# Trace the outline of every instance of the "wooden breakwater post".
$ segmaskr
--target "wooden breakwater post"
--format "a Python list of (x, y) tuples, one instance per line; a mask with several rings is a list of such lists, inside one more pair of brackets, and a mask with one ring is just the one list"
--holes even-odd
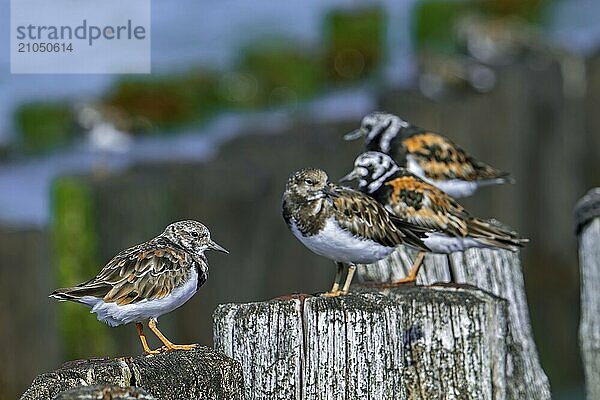
[(132, 357), (79, 360), (68, 362), (57, 369), (37, 376), (25, 393), (21, 396), (21, 400), (37, 400), (56, 399), (67, 400), (99, 398), (104, 399), (126, 399), (139, 398), (169, 400), (193, 399), (198, 400), (244, 400), (244, 386), (240, 365), (233, 360), (207, 347), (199, 347), (190, 351), (176, 351), (147, 356), (143, 355)]
[[(464, 252), (458, 252), (448, 255), (427, 254), (424, 261), (424, 266), (419, 273), (417, 283), (428, 285), (439, 282), (448, 282), (452, 280), (456, 283), (472, 285), (495, 295), (508, 301), (508, 327), (507, 342), (508, 346), (507, 365), (508, 399), (517, 400), (551, 400), (551, 394), (549, 381), (541, 366), (531, 328), (519, 253), (502, 250), (480, 249), (470, 249)], [(416, 252), (401, 246), (387, 258), (374, 264), (356, 269), (359, 279), (368, 282), (391, 282), (407, 276), (415, 256)]]
[(587, 400), (600, 399), (600, 188), (593, 188), (576, 204), (575, 211), (576, 232), (579, 240), (579, 250), (581, 285), (581, 316), (579, 332), (581, 352), (585, 375)]
[(507, 399), (506, 360), (507, 305), (505, 300), (469, 286), (402, 287), (385, 289), (355, 286), (349, 295), (336, 298), (327, 298), (302, 295), (256, 303), (219, 305), (214, 314), (215, 348), (238, 361), (242, 366), (248, 400), (274, 399), (289, 400), (347, 399), (414, 400), (439, 399)]

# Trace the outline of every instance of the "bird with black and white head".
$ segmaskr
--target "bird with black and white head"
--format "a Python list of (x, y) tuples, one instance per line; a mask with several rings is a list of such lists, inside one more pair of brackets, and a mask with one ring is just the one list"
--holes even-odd
[[(496, 225), (488, 221), (472, 216), (459, 203), (446, 193), (418, 177), (407, 169), (399, 166), (387, 155), (380, 152), (369, 151), (358, 156), (354, 163), (354, 169), (347, 175), (341, 181), (357, 180), (359, 190), (372, 197), (397, 217), (423, 228), (431, 229), (422, 240), (432, 253), (447, 254), (472, 248), (494, 248), (515, 251), (528, 241), (514, 232)], [(425, 253), (421, 251), (407, 278), (401, 282), (415, 281)]]
[(404, 167), (422, 179), (435, 186), (456, 198), (470, 196), (480, 187), (513, 182), (508, 173), (495, 168), (475, 158), (445, 136), (415, 126), (393, 114), (382, 112), (374, 112), (369, 114), (362, 119), (360, 128), (343, 136), (347, 140), (352, 140), (364, 138), (366, 151), (377, 151), (389, 155), (399, 166)]

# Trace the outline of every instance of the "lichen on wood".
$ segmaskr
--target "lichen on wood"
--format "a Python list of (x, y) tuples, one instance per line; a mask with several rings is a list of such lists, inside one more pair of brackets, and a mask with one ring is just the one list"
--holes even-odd
[(83, 386), (99, 385), (104, 386), (109, 385), (127, 388), (133, 385), (155, 398), (163, 400), (195, 399), (202, 400), (244, 400), (244, 388), (241, 369), (239, 364), (223, 355), (205, 347), (200, 347), (191, 351), (179, 351), (162, 353), (154, 356), (139, 356), (132, 358), (76, 360), (66, 363), (56, 370), (37, 376), (28, 390), (22, 395), (21, 400), (51, 399), (67, 391)]
[[(472, 285), (502, 298), (508, 300), (508, 319), (509, 323), (508, 340), (508, 368), (507, 372), (508, 390), (508, 399), (521, 400), (551, 400), (551, 393), (548, 379), (540, 364), (531, 328), (519, 253), (505, 250), (479, 249), (470, 249), (464, 252), (458, 252), (448, 255), (427, 254), (416, 283), (427, 285), (439, 282), (448, 282), (452, 280), (456, 283)], [(401, 246), (387, 258), (372, 265), (362, 266), (357, 269), (357, 279), (368, 282), (386, 282), (398, 280), (406, 276), (417, 253)]]

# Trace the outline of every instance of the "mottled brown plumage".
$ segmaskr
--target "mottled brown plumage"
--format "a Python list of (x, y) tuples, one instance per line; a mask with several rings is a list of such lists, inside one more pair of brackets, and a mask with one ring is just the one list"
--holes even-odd
[[(372, 198), (357, 191), (330, 183), (325, 171), (314, 169), (305, 169), (292, 174), (289, 179), (282, 199), (282, 214), (292, 233), (311, 251), (335, 261), (338, 265), (338, 271), (331, 290), (324, 295), (335, 296), (347, 294), (357, 264), (368, 264), (387, 257), (397, 245), (406, 244), (421, 250), (427, 249), (421, 239), (428, 230), (411, 224), (389, 213), (385, 208)], [(339, 282), (344, 264), (348, 264), (348, 273), (341, 291)]]
[[(356, 237), (372, 240), (384, 246), (394, 247), (405, 243), (420, 249), (427, 249), (419, 238), (426, 230), (408, 223), (386, 211), (376, 200), (358, 191), (327, 182), (327, 176), (324, 171), (311, 169), (302, 170), (291, 176), (284, 194), (282, 210), (284, 219), (289, 225), (292, 219), (303, 234), (309, 236), (317, 233), (324, 227), (326, 219), (333, 216), (340, 227)], [(316, 183), (310, 190), (303, 189), (303, 183), (308, 178)]]
[(189, 220), (172, 223), (158, 236), (146, 242), (124, 250), (109, 261), (95, 277), (75, 287), (57, 289), (49, 296), (62, 301), (75, 301), (90, 307), (92, 312), (96, 314), (99, 320), (113, 326), (134, 322), (146, 353), (155, 354), (158, 350), (150, 350), (143, 332), (141, 321), (149, 321), (149, 326), (164, 344), (166, 350), (191, 349), (195, 345), (174, 345), (156, 327), (158, 317), (173, 310), (186, 302), (208, 278), (208, 263), (203, 251), (210, 249), (226, 252), (226, 250), (211, 240), (209, 230), (199, 222)]

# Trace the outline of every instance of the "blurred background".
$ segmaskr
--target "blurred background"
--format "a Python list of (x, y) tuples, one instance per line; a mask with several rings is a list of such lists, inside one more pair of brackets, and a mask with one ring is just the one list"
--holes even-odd
[[(18, 397), (35, 376), (73, 358), (131, 355), (142, 352), (133, 326), (110, 328), (98, 322), (83, 305), (55, 303), (46, 297), (55, 288), (79, 283), (94, 275), (117, 251), (155, 236), (174, 220), (195, 218), (207, 224), (215, 240), (230, 250), (231, 255), (209, 254), (210, 281), (185, 306), (161, 319), (161, 329), (176, 342), (212, 343), (212, 312), (218, 303), (256, 301), (296, 292), (313, 293), (327, 288), (335, 271), (333, 264), (310, 253), (289, 233), (280, 216), (280, 198), (289, 172), (302, 167), (324, 167), (335, 180), (349, 170), (363, 143), (344, 143), (342, 135), (358, 127), (362, 116), (373, 110), (391, 111), (420, 126), (446, 134), (482, 160), (514, 174), (516, 185), (483, 189), (462, 203), (476, 215), (497, 218), (532, 239), (522, 255), (533, 328), (541, 360), (557, 399), (583, 399), (583, 378), (578, 347), (579, 277), (572, 213), (575, 202), (592, 186), (600, 186), (600, 2), (591, 0), (389, 0), (383, 1), (317, 0), (200, 2), (183, 0), (152, 3), (152, 75), (10, 75), (8, 50), (0, 54), (0, 399)], [(0, 24), (9, 26), (9, 2), (0, 4)], [(1, 41), (8, 47), (8, 29), (0, 30)]]

